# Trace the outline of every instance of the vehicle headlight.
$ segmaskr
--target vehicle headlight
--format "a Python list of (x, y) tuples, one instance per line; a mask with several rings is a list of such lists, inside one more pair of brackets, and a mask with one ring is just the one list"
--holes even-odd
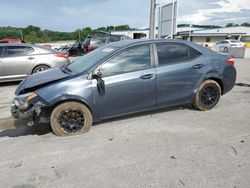
[(29, 104), (29, 100), (30, 101), (36, 97), (37, 97), (37, 94), (33, 92), (29, 93), (28, 93), (16, 96), (14, 99), (14, 104), (20, 109), (27, 109)]

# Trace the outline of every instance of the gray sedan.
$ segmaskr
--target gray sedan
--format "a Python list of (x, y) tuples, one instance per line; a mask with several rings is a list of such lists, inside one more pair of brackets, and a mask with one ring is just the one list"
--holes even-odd
[(45, 48), (40, 46), (29, 44), (0, 44), (0, 82), (12, 81), (21, 80), (27, 76), (47, 69), (55, 67), (59, 67), (69, 63), (68, 55), (64, 53), (53, 51), (55, 50)]
[(55, 134), (62, 136), (67, 135), (80, 134), (88, 131), (94, 122), (101, 121), (105, 119), (160, 108), (188, 104), (192, 104), (196, 109), (204, 111), (212, 109), (218, 102), (221, 96), (227, 93), (233, 88), (236, 78), (236, 73), (233, 60), (196, 44), (189, 42), (174, 40), (133, 40), (113, 43), (94, 50), (68, 66), (46, 71), (42, 73), (29, 76), (18, 86), (12, 109), (12, 115), (16, 118), (22, 118), (27, 120), (30, 126), (35, 122), (50, 122), (52, 128)]

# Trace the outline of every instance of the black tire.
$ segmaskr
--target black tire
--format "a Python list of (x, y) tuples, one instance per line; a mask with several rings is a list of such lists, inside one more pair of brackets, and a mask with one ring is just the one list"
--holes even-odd
[(226, 53), (228, 53), (228, 48), (226, 46), (224, 49), (225, 54)]
[(60, 104), (53, 109), (50, 120), (52, 131), (58, 136), (62, 136), (77, 135), (82, 134), (88, 132), (92, 125), (93, 119), (92, 121), (92, 116), (90, 111), (84, 104), (77, 102), (65, 102), (61, 104)]
[(32, 72), (32, 74), (38, 73), (39, 72), (49, 69), (50, 67), (46, 65), (40, 65), (36, 67), (35, 67)]
[(193, 106), (197, 109), (202, 111), (206, 111), (212, 109), (218, 102), (220, 98), (221, 94), (221, 89), (219, 85), (216, 81), (212, 80), (205, 80), (198, 88), (194, 99)]

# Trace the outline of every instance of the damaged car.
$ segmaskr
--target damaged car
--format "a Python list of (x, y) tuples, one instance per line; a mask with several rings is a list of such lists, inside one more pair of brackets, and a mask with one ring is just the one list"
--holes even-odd
[(29, 125), (36, 124), (40, 122), (49, 122), (54, 133), (59, 136), (65, 136), (85, 133), (89, 130), (94, 122), (98, 122), (109, 118), (161, 108), (188, 104), (192, 104), (196, 109), (204, 111), (209, 110), (216, 106), (221, 97), (232, 89), (235, 83), (236, 77), (236, 71), (233, 60), (226, 56), (215, 52), (194, 43), (186, 41), (174, 40), (129, 40), (112, 43), (104, 46), (82, 57), (73, 63), (59, 68), (50, 69), (27, 77), (16, 89), (15, 96), (11, 110), (13, 117), (17, 119), (25, 119)]

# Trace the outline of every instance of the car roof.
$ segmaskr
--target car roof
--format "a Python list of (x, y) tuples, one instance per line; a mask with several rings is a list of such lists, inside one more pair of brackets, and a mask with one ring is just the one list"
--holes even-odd
[(106, 46), (108, 46), (112, 47), (121, 48), (132, 45), (136, 45), (143, 44), (151, 43), (168, 42), (176, 42), (185, 44), (189, 45), (193, 45), (194, 43), (188, 41), (172, 39), (135, 39), (131, 40), (124, 40), (116, 42), (111, 43)]
[(211, 56), (218, 55), (218, 53), (207, 48), (202, 46), (202, 45), (194, 43), (194, 42), (187, 41), (183, 40), (173, 39), (135, 39), (133, 40), (124, 40), (107, 44), (108, 45), (104, 45), (107, 47), (119, 49), (130, 47), (137, 45), (143, 44), (160, 43), (175, 43), (184, 44), (189, 46), (195, 49), (204, 55)]
[(37, 45), (28, 43), (20, 43), (22, 44), (18, 43), (0, 43), (0, 46), (24, 46), (33, 47), (37, 47)]

